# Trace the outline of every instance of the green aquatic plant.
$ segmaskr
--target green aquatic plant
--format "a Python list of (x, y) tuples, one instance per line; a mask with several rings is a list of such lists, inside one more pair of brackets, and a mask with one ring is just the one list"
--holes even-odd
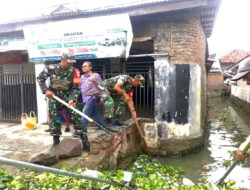
[(223, 160), (223, 166), (228, 167), (231, 165), (231, 161), (229, 160)]
[(229, 111), (230, 110), (224, 110), (220, 112), (219, 113), (219, 118), (218, 116), (219, 121), (227, 123), (232, 122), (233, 122), (233, 120)]
[[(99, 172), (98, 177), (106, 179), (115, 181), (121, 183), (125, 183), (124, 178), (126, 172), (131, 172), (133, 178), (128, 182), (127, 182), (130, 187), (134, 187), (138, 190), (184, 190), (209, 190), (213, 188), (213, 184), (207, 183), (204, 178), (200, 183), (190, 186), (183, 184), (183, 176), (184, 172), (183, 168), (166, 165), (156, 162), (149, 162), (147, 155), (142, 155), (137, 158), (137, 160), (128, 167), (126, 171), (122, 170), (103, 170), (105, 167), (100, 166), (100, 169), (102, 169), (102, 173)], [(89, 181), (82, 179), (78, 179), (71, 177), (49, 173), (38, 173), (30, 172), (29, 174), (21, 176), (17, 176), (6, 172), (0, 169), (0, 189), (3, 190), (72, 190), (95, 189), (110, 190), (117, 190), (121, 188), (108, 185), (104, 183), (95, 181)], [(234, 187), (234, 181), (230, 181), (222, 184), (219, 188), (222, 189), (236, 190), (237, 188)], [(75, 169), (69, 170), (78, 173), (82, 173), (88, 170), (87, 168), (77, 168)], [(64, 165), (61, 169), (68, 170)]]

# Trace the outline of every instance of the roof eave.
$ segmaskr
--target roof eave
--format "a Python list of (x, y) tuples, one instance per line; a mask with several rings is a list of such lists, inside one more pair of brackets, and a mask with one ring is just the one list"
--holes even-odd
[[(53, 14), (47, 15), (43, 17), (38, 17), (20, 21), (16, 21), (5, 24), (0, 24), (0, 33), (14, 31), (22, 30), (23, 26), (31, 24), (37, 24), (66, 19), (80, 18), (84, 18), (96, 16), (102, 16), (116, 14), (126, 13), (133, 17), (144, 15), (148, 15), (158, 13), (176, 11), (201, 7), (203, 10), (201, 17), (202, 24), (206, 37), (210, 37), (215, 20), (216, 15), (218, 11), (221, 0), (214, 0), (215, 3), (210, 7), (207, 0), (190, 0), (186, 1), (165, 1), (156, 3), (146, 4), (135, 6), (110, 8), (104, 9), (96, 9), (85, 11), (81, 11), (66, 13), (57, 14)], [(213, 14), (209, 15), (209, 10), (207, 9), (211, 9), (214, 11)], [(209, 16), (211, 18), (206, 20)], [(203, 16), (205, 19), (202, 20)], [(206, 10), (208, 12), (208, 16), (207, 14)]]

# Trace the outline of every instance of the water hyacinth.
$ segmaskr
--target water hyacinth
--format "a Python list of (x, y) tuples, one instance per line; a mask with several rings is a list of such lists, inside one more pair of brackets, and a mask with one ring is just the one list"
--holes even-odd
[[(213, 185), (205, 182), (194, 185), (183, 185), (184, 171), (182, 168), (170, 166), (159, 163), (149, 162), (147, 155), (142, 155), (137, 158), (137, 160), (128, 167), (126, 171), (122, 170), (111, 170), (113, 171), (104, 170), (99, 172), (89, 171), (85, 168), (80, 168), (69, 170), (78, 173), (90, 173), (93, 175), (98, 175), (98, 177), (106, 179), (115, 181), (121, 183), (127, 183), (131, 187), (135, 188), (138, 190), (162, 190), (166, 189), (177, 190), (207, 190), (212, 189)], [(116, 190), (121, 188), (105, 184), (105, 183), (95, 181), (91, 181), (65, 176), (48, 173), (37, 173), (31, 172), (27, 175), (21, 176), (16, 176), (8, 173), (0, 169), (0, 189), (3, 190), (48, 190), (81, 190), (89, 188), (94, 189), (108, 190), (112, 189)], [(234, 183), (231, 179), (230, 181), (221, 185), (220, 189), (236, 190), (237, 188), (233, 187)], [(131, 181), (125, 179), (123, 174), (128, 175), (128, 171), (130, 176), (132, 172)], [(61, 169), (66, 169), (66, 166)]]

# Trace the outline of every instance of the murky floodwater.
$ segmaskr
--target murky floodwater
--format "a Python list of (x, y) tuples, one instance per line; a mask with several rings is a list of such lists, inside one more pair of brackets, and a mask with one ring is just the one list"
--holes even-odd
[[(205, 176), (209, 182), (215, 182), (221, 178), (227, 169), (223, 164), (225, 160), (234, 160), (230, 153), (231, 152), (236, 150), (239, 146), (246, 138), (250, 133), (250, 115), (246, 113), (234, 104), (230, 102), (230, 98), (220, 98), (210, 98), (208, 102), (209, 108), (208, 113), (207, 136), (206, 134), (205, 147), (201, 151), (181, 157), (157, 158), (160, 162), (170, 165), (183, 167), (186, 171), (185, 176), (190, 179), (194, 182), (197, 183), (202, 176)], [(246, 189), (250, 189), (250, 158), (242, 164), (236, 166), (226, 179), (225, 181), (232, 179), (236, 181), (236, 186)]]

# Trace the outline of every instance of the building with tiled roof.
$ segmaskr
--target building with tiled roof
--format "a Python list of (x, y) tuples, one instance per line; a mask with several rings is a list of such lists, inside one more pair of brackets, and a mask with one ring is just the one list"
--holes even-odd
[[(38, 74), (44, 67), (44, 63), (51, 58), (59, 61), (61, 50), (66, 49), (81, 54), (77, 59), (75, 66), (80, 68), (83, 61), (89, 58), (92, 62), (95, 72), (99, 72), (104, 79), (121, 73), (128, 74), (132, 76), (139, 73), (145, 77), (145, 88), (136, 90), (134, 94), (135, 104), (139, 117), (148, 117), (158, 122), (161, 127), (166, 126), (171, 133), (167, 134), (166, 139), (160, 138), (159, 146), (155, 153), (161, 155), (193, 149), (202, 145), (203, 141), (206, 107), (206, 67), (205, 63), (208, 55), (207, 38), (211, 36), (216, 16), (220, 6), (221, 0), (145, 0), (78, 1), (45, 7), (23, 18), (13, 18), (0, 22), (0, 42), (4, 45), (0, 46), (0, 51), (5, 51), (5, 58), (11, 54), (17, 57), (15, 64), (6, 64), (0, 65), (0, 73), (5, 77), (7, 82), (3, 84), (8, 89), (13, 82), (7, 74), (25, 75), (34, 73)], [(0, 119), (19, 119), (19, 114), (27, 109), (37, 110), (39, 122), (46, 120), (46, 101), (39, 90), (34, 91), (35, 83), (34, 77), (24, 81), (29, 85), (28, 91), (19, 89), (24, 85), (18, 85), (11, 91), (26, 93), (19, 97), (24, 99), (19, 101), (22, 106), (8, 106), (9, 113), (0, 113)], [(111, 20), (117, 18), (126, 18), (131, 31), (118, 28), (107, 29), (108, 35), (101, 38), (99, 33), (113, 21), (118, 25), (122, 25), (124, 20)], [(125, 45), (127, 58), (122, 54), (114, 57), (112, 53), (121, 47)], [(26, 101), (27, 94), (37, 97), (33, 107), (30, 101)], [(23, 41), (29, 43), (28, 52)], [(103, 50), (99, 57), (93, 52), (97, 52)], [(114, 36), (119, 33), (123, 34), (123, 38)], [(56, 58), (49, 55), (54, 53), (58, 53)], [(97, 37), (86, 41), (98, 33)], [(50, 42), (47, 37), (53, 34)], [(174, 143), (167, 144), (169, 139)], [(1, 106), (7, 106), (7, 104), (0, 104), (1, 111)], [(93, 26), (92, 21), (98, 23)], [(127, 46), (131, 41), (131, 48)], [(38, 54), (35, 58), (34, 50)], [(26, 67), (33, 66), (33, 70)], [(21, 80), (13, 84), (22, 83)], [(72, 32), (71, 28), (78, 30)], [(7, 97), (4, 93), (1, 97)], [(4, 103), (9, 101), (4, 99)], [(94, 31), (93, 27), (97, 27)]]
[(235, 49), (231, 51), (225, 55), (219, 58), (220, 63), (227, 64), (236, 64), (238, 63), (247, 57), (250, 56), (250, 51), (242, 50), (239, 49)]

